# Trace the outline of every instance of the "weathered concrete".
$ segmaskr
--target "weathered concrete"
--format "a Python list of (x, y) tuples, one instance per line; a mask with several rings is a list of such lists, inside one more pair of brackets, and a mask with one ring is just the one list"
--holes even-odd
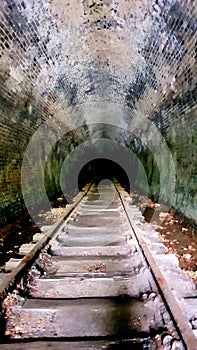
[(42, 237), (44, 237), (45, 234), (43, 233), (37, 233), (35, 234), (34, 235), (32, 241), (33, 243), (37, 243)]
[(8, 271), (12, 271), (14, 267), (15, 268), (20, 263), (22, 259), (16, 259), (12, 258), (7, 262), (6, 262), (5, 266), (5, 270)]
[(127, 257), (132, 253), (136, 251), (136, 247), (134, 245), (129, 247), (118, 246), (118, 247), (114, 246), (110, 247), (111, 246), (105, 247), (106, 246), (86, 247), (69, 247), (59, 246), (56, 240), (54, 244), (52, 241), (51, 248), (53, 255), (61, 256), (65, 256), (70, 257), (68, 256), (78, 257), (76, 256), (87, 257), (89, 256), (94, 257), (99, 257), (101, 256), (105, 258), (106, 257)]
[(52, 279), (36, 279), (30, 289), (30, 296), (37, 298), (69, 298), (69, 299), (86, 297), (90, 298), (115, 297), (126, 295), (134, 298), (138, 298), (141, 293), (151, 292), (151, 287), (152, 277), (149, 271), (143, 268), (136, 272), (131, 278), (128, 273), (125, 277), (121, 275), (125, 273), (122, 270), (121, 274), (110, 278), (104, 276), (95, 278), (87, 277), (86, 275), (79, 277), (75, 276), (74, 278), (68, 277), (60, 278), (56, 279), (54, 275)]
[[(112, 225), (103, 226), (99, 227), (95, 225), (96, 226), (88, 227), (79, 227), (69, 222), (69, 224), (66, 224), (62, 229), (63, 234), (67, 233), (66, 234), (66, 236), (69, 232), (69, 236), (74, 237), (78, 237), (82, 236), (84, 237), (88, 237), (91, 239), (92, 236), (103, 235), (104, 233), (106, 237), (111, 236), (114, 234), (121, 234), (122, 230), (122, 226), (117, 226), (115, 227)], [(129, 234), (129, 227), (125, 225), (124, 233), (125, 235)], [(62, 233), (59, 233), (58, 236), (60, 235), (61, 237)], [(113, 220), (111, 223), (113, 224)]]
[(30, 252), (35, 246), (36, 245), (32, 243), (32, 244), (30, 243), (28, 244), (24, 243), (26, 244), (22, 244), (19, 249), (19, 255), (25, 255), (29, 253), (30, 253)]
[(74, 247), (80, 246), (84, 247), (93, 246), (102, 246), (100, 245), (107, 246), (117, 246), (121, 245), (126, 241), (127, 237), (125, 234), (122, 238), (120, 235), (117, 235), (116, 232), (107, 235), (101, 234), (100, 235), (99, 231), (95, 233), (98, 235), (94, 236), (92, 233), (91, 236), (75, 237), (69, 236), (71, 235), (60, 234), (56, 237), (57, 241), (61, 243), (64, 246), (76, 246)]
[[(117, 333), (128, 336), (135, 332), (145, 332), (149, 333), (150, 329), (150, 324), (157, 329), (164, 326), (161, 314), (154, 309), (159, 306), (152, 302), (145, 303), (129, 299), (117, 301), (113, 299), (85, 299), (69, 301), (65, 300), (62, 301), (58, 300), (52, 302), (48, 308), (48, 301), (40, 300), (28, 300), (23, 307), (16, 307), (12, 308), (13, 314), (15, 318), (13, 324), (11, 319), (9, 320), (8, 327), (11, 337), (15, 330), (15, 324), (20, 324), (20, 332), (22, 339), (30, 336), (35, 337), (76, 337), (117, 335)], [(31, 326), (32, 323), (36, 326), (34, 330)], [(158, 316), (155, 320), (155, 312)]]
[[(144, 266), (142, 258), (139, 253), (135, 253), (128, 259), (115, 258), (111, 259), (110, 258), (103, 260), (98, 257), (94, 259), (88, 258), (90, 259), (84, 258), (85, 259), (75, 257), (75, 259), (68, 258), (52, 257), (52, 265), (55, 271), (52, 275), (58, 276), (56, 277), (71, 274), (88, 274), (89, 276), (99, 274), (108, 276), (112, 275), (125, 274), (132, 274), (136, 269), (140, 270), (139, 269)], [(49, 274), (50, 277), (50, 271)]]

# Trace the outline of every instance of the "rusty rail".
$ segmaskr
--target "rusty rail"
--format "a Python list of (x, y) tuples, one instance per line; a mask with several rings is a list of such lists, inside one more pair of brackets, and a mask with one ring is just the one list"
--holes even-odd
[[(197, 340), (194, 334), (184, 318), (182, 311), (167, 282), (150, 251), (150, 250), (142, 236), (140, 231), (137, 226), (133, 224), (128, 205), (127, 204), (124, 199), (124, 192), (121, 187), (120, 187), (115, 184), (116, 189), (127, 217), (129, 223), (133, 233), (134, 239), (141, 251), (148, 265), (161, 296), (172, 319), (175, 327), (186, 350), (197, 350)], [(50, 240), (57, 232), (63, 223), (78, 205), (91, 188), (92, 184), (88, 184), (75, 198), (73, 204), (68, 206), (65, 210), (65, 214), (51, 228), (22, 260), (16, 268), (14, 268), (5, 281), (0, 284), (0, 299), (3, 299), (10, 288), (13, 287), (25, 271), (32, 263), (38, 255), (42, 248), (46, 246)]]
[(68, 205), (63, 216), (57, 221), (55, 225), (54, 224), (50, 230), (37, 242), (30, 252), (26, 254), (19, 264), (15, 267), (7, 277), (0, 285), (0, 300), (4, 299), (10, 287), (13, 286), (20, 277), (25, 270), (29, 267), (37, 255), (38, 255), (42, 248), (44, 248), (60, 227), (64, 222), (64, 221), (72, 212), (77, 206), (83, 198), (87, 193), (92, 185), (93, 184), (87, 184), (83, 189), (83, 191), (79, 192), (77, 196), (74, 199), (74, 203), (70, 205)]
[(191, 329), (184, 318), (183, 314), (180, 307), (177, 302), (166, 280), (158, 266), (146, 243), (140, 233), (137, 227), (134, 227), (127, 208), (124, 202), (122, 192), (117, 186), (115, 186), (118, 193), (127, 216), (128, 220), (133, 231), (133, 233), (140, 248), (149, 266), (153, 276), (156, 284), (163, 298), (164, 303), (165, 303), (172, 318), (173, 319), (178, 332), (187, 350), (197, 350), (197, 340)]

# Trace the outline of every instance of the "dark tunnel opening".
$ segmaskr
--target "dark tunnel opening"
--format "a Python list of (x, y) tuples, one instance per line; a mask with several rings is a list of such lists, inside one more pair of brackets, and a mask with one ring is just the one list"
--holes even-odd
[(102, 158), (98, 158), (87, 163), (81, 170), (79, 174), (78, 181), (80, 191), (88, 182), (95, 181), (93, 182), (98, 183), (102, 180), (106, 179), (110, 179), (112, 182), (115, 178), (126, 190), (130, 191), (130, 184), (129, 179), (126, 173), (122, 167), (120, 165), (113, 161), (108, 159)]

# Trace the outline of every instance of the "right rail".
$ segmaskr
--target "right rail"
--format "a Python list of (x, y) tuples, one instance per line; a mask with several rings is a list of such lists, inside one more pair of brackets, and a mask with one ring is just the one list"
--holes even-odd
[[(195, 335), (195, 330), (191, 329), (188, 324), (195, 310), (189, 310), (185, 315), (181, 304), (188, 306), (197, 299), (191, 297), (196, 293), (188, 283), (186, 289), (178, 291), (170, 286), (162, 267), (161, 261), (164, 257), (164, 266), (171, 255), (165, 253), (165, 247), (157, 239), (156, 234), (143, 220), (137, 207), (130, 205), (129, 195), (118, 185), (106, 184), (98, 188), (95, 184), (78, 196), (75, 203), (66, 212), (65, 219), (58, 222), (37, 244), (35, 249), (24, 258), (17, 268), (11, 272), (0, 287), (2, 294), (5, 298), (2, 305), (5, 313), (2, 319), (5, 328), (1, 346), (1, 350), (48, 349), (123, 349), (197, 350), (197, 341)], [(21, 278), (14, 290), (10, 291), (13, 277), (16, 271), (20, 272)], [(173, 272), (177, 276), (178, 267), (173, 266)], [(180, 278), (180, 285), (184, 285)], [(10, 293), (6, 294), (9, 289)]]

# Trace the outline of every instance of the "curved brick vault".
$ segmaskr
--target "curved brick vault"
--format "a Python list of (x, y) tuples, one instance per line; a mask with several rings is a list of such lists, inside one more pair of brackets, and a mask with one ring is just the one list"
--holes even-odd
[[(145, 170), (150, 194), (157, 198), (160, 190), (160, 199), (174, 207), (189, 219), (196, 220), (196, 191), (197, 127), (196, 104), (196, 55), (197, 51), (196, 28), (197, 2), (191, 0), (47, 0), (1, 0), (0, 5), (0, 30), (1, 40), (0, 63), (0, 131), (1, 135), (0, 156), (1, 219), (3, 223), (23, 206), (21, 187), (21, 168), (27, 146), (37, 129), (40, 144), (35, 146), (28, 158), (28, 169), (23, 177), (23, 182), (27, 182), (28, 201), (33, 205), (42, 199), (42, 188), (39, 182), (35, 184), (40, 167), (45, 167), (45, 185), (49, 196), (60, 190), (60, 170), (66, 156), (79, 145), (85, 146), (73, 157), (73, 167), (80, 162), (80, 154), (84, 154), (86, 142), (97, 143), (97, 150), (101, 147), (108, 152), (110, 147), (116, 152), (116, 143), (129, 149)], [(101, 145), (98, 140), (110, 140), (111, 144)], [(143, 187), (143, 180), (138, 176), (138, 185)], [(53, 146), (50, 142), (51, 137), (57, 138)]]

